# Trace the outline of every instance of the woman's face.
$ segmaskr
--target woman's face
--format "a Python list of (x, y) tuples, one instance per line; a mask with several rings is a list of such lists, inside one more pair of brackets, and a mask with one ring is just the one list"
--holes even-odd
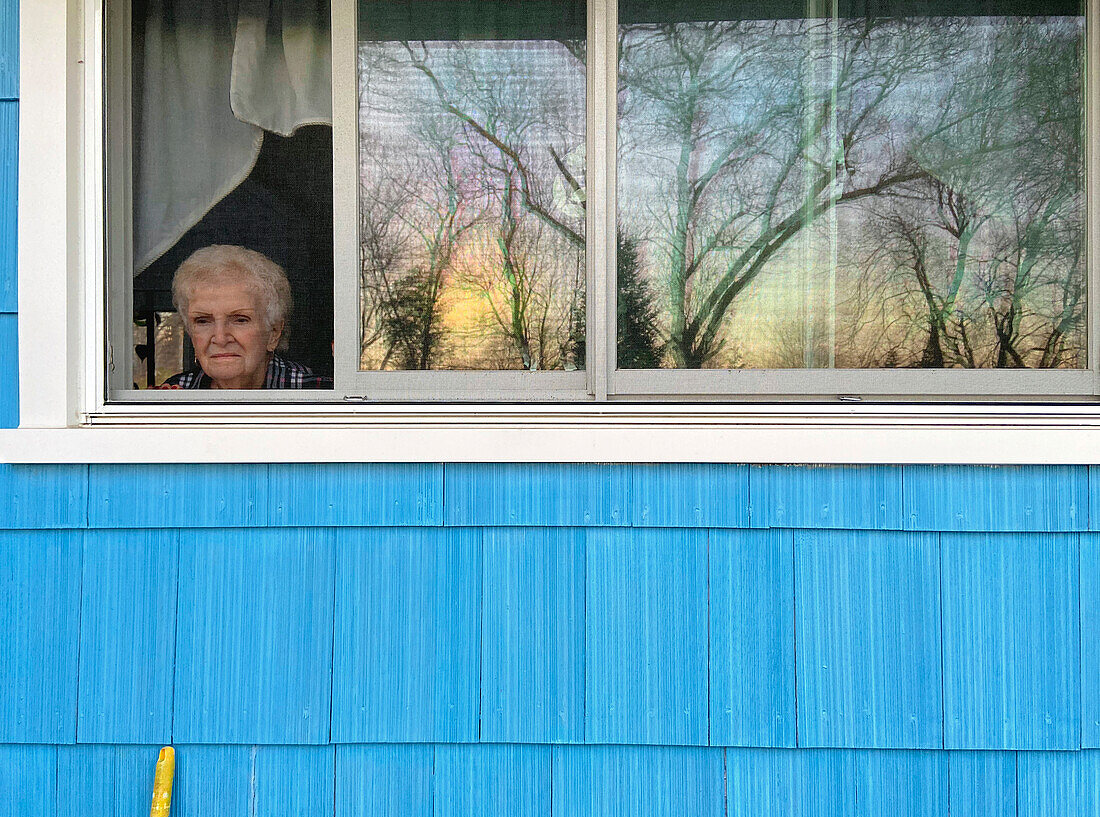
[(282, 330), (282, 325), (269, 327), (262, 306), (254, 290), (245, 284), (227, 281), (207, 283), (196, 289), (187, 306), (186, 323), (198, 361), (204, 372), (212, 379), (214, 388), (229, 389), (262, 388), (265, 379), (269, 356), (278, 345)]

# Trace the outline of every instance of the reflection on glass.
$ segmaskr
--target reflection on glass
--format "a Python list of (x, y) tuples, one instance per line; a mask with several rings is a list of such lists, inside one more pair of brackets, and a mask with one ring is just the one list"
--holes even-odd
[(1083, 87), (1083, 17), (926, 16), (922, 17), (743, 20), (716, 22), (636, 21), (625, 15), (620, 29), (619, 284), (657, 324), (644, 338), (620, 309), (620, 367), (685, 368), (1086, 367), (1086, 278), (1084, 248)]
[[(530, 10), (500, 1), (468, 4), (434, 3), (429, 13), (418, 3), (363, 3), (359, 55), (361, 369), (539, 370), (584, 368), (585, 91), (584, 3), (531, 3)], [(445, 12), (454, 5), (454, 26)], [(412, 11), (431, 20), (408, 19)]]

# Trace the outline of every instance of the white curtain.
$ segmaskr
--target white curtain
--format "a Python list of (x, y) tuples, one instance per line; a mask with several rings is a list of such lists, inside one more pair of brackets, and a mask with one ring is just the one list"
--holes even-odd
[(149, 0), (134, 118), (134, 257), (136, 274), (150, 265), (249, 175), (259, 154), (265, 130), (288, 136), (304, 124), (331, 124), (331, 72), (328, 0)]

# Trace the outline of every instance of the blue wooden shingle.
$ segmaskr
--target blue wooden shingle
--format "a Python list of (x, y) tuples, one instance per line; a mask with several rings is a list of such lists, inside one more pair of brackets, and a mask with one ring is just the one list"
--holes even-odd
[(1082, 746), (1086, 748), (1100, 748), (1100, 536), (1082, 533), (1081, 540), (1081, 652)]
[[(0, 101), (0, 313), (13, 313), (17, 311), (17, 190), (18, 168), (18, 124), (19, 114), (18, 101)], [(9, 36), (10, 9), (18, 4), (12, 0), (0, 0), (0, 97), (9, 79), (6, 74), (11, 61), (4, 49), (5, 41)]]
[(1100, 817), (1100, 750), (1075, 752), (1022, 752), (1018, 754), (1018, 817)]
[(88, 465), (0, 465), (0, 529), (47, 529), (83, 527), (86, 523), (87, 507)]
[(632, 481), (630, 496), (631, 525), (639, 526), (672, 527), (747, 527), (750, 521), (748, 467), (740, 465), (716, 464), (639, 464), (631, 467)]
[(147, 814), (150, 808), (155, 768), (160, 750), (158, 746), (75, 745), (59, 747), (57, 760), (58, 778), (64, 790), (64, 811), (58, 811), (69, 817), (128, 817)]
[(945, 743), (948, 749), (1068, 749), (1080, 747), (1079, 580), (1078, 537), (1074, 534), (1003, 534), (995, 536), (944, 533), (942, 543), (943, 640)]
[(19, 93), (19, 3), (15, 0), (1, 0), (0, 5), (0, 99), (16, 99)]
[(893, 817), (949, 817), (949, 766), (947, 753), (942, 751), (870, 751), (857, 755), (860, 772), (856, 785), (860, 794), (860, 812), (867, 817), (886, 815)]
[(710, 745), (749, 746), (795, 746), (795, 671), (793, 533), (789, 531), (714, 531), (710, 533), (709, 551), (710, 691)]
[(434, 762), (434, 747), (427, 745), (403, 744), (375, 744), (371, 745), (342, 745), (336, 747), (336, 817), (433, 817), (432, 800), (432, 777)]
[[(171, 811), (171, 817), (212, 817), (219, 814), (228, 817), (251, 817), (253, 755), (255, 750), (252, 746), (196, 745), (176, 747), (176, 762)], [(148, 791), (152, 795), (151, 775)], [(147, 807), (139, 816), (149, 813)]]
[(332, 532), (325, 529), (181, 531), (173, 736), (177, 742), (303, 744), (328, 742), (332, 660), (334, 568)]
[(724, 753), (723, 749), (687, 747), (598, 746), (558, 746), (553, 748), (552, 814), (556, 817), (627, 817), (720, 817), (725, 814)]
[(332, 738), (334, 742), (464, 742), (477, 740), (480, 684), (481, 531), (476, 529), (405, 528), (401, 529), (344, 529), (337, 531), (337, 582), (333, 685)]
[(52, 746), (28, 746), (0, 745), (0, 817), (50, 817), (69, 812), (57, 810), (57, 749)]
[(16, 314), (0, 314), (0, 428), (8, 429), (18, 427), (19, 415), (18, 359), (18, 323)]
[(106, 528), (127, 527), (233, 527), (266, 525), (269, 519), (267, 465), (208, 464), (90, 465), (89, 504), (89, 526)]
[(605, 529), (590, 531), (587, 538), (586, 643), (586, 742), (613, 743), (704, 745), (708, 742), (707, 597), (707, 532), (699, 530), (643, 529), (619, 530)]
[(0, 743), (73, 743), (76, 737), (77, 674), (80, 597), (81, 533), (63, 531), (0, 532), (0, 712)]
[(481, 741), (491, 742), (542, 743), (584, 741), (585, 594), (585, 530), (569, 528), (497, 528), (484, 532), (482, 638)]
[(434, 817), (466, 817), (471, 814), (480, 817), (551, 817), (551, 747), (544, 745), (451, 745), (435, 746), (433, 785)]
[(753, 525), (760, 527), (881, 529), (902, 530), (904, 517), (902, 499), (902, 470), (895, 466), (755, 466), (750, 471)]
[(271, 524), (297, 526), (363, 526), (442, 525), (443, 466), (439, 464), (384, 464), (340, 463), (336, 464), (279, 464), (270, 466)]
[(1017, 792), (1016, 777), (1017, 756), (1015, 752), (991, 752), (953, 751), (949, 754), (950, 794), (950, 814), (954, 817), (1015, 817)]
[[(803, 807), (801, 791), (801, 768), (807, 752), (781, 749), (731, 749), (726, 750), (726, 789), (728, 817), (794, 817), (811, 813)], [(836, 776), (828, 779), (840, 786), (852, 781)]]
[(80, 624), (78, 740), (83, 743), (166, 743), (172, 740), (172, 692), (176, 626), (177, 538), (176, 531), (146, 530), (142, 531), (88, 531), (84, 539)]
[(942, 746), (942, 718), (938, 540), (934, 535), (897, 532), (843, 531), (799, 531), (795, 535), (799, 745), (844, 748), (932, 748)]
[(628, 501), (631, 473), (629, 467), (616, 465), (560, 464), (506, 464), (449, 464), (445, 466), (445, 524), (459, 526), (475, 525), (564, 526), (612, 526), (629, 524)]
[(1088, 472), (1084, 466), (943, 466), (907, 466), (903, 473), (906, 528), (913, 530), (944, 531), (1024, 531), (1047, 532), (1085, 530), (1088, 526)]
[(334, 793), (335, 763), (334, 746), (260, 746), (254, 748), (252, 756), (252, 804), (247, 817), (313, 817), (317, 815), (333, 815), (335, 806)]

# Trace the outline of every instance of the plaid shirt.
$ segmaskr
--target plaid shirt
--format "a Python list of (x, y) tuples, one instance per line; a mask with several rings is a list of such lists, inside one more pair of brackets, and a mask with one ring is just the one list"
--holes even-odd
[[(332, 379), (314, 374), (308, 367), (286, 359), (276, 354), (269, 362), (263, 386), (264, 389), (329, 389), (333, 387)], [(207, 389), (212, 388), (212, 381), (199, 366), (191, 370), (168, 378), (160, 388)]]

